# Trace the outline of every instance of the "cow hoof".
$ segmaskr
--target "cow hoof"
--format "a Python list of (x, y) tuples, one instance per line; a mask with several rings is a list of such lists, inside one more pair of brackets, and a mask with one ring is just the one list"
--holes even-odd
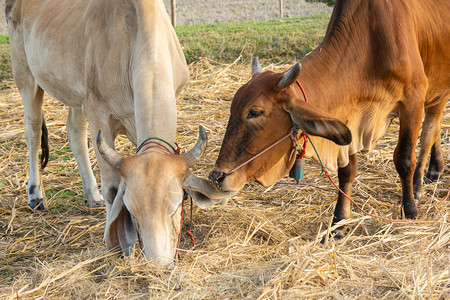
[(90, 208), (96, 208), (100, 207), (100, 203), (101, 203), (100, 201), (92, 200), (85, 200), (84, 203), (84, 205), (86, 205)]
[[(345, 237), (345, 236), (347, 229), (348, 228), (341, 228), (343, 227), (336, 229), (330, 232), (329, 239), (333, 239), (336, 241), (340, 240)], [(321, 240), (321, 244), (324, 244), (326, 240), (326, 237), (323, 237)]]
[(28, 201), (28, 205), (33, 211), (36, 210), (46, 210), (45, 202), (43, 198), (36, 198)]
[(416, 205), (417, 204), (420, 202), (421, 194), (423, 193), (419, 192), (414, 192), (413, 195)]
[(417, 210), (417, 209), (413, 202), (413, 205), (406, 205), (403, 207), (404, 217), (407, 219), (412, 219), (410, 220), (416, 219), (418, 213)]
[(429, 170), (427, 173), (425, 179), (424, 177), (424, 182), (428, 184), (437, 181), (440, 177), (441, 173), (436, 171)]

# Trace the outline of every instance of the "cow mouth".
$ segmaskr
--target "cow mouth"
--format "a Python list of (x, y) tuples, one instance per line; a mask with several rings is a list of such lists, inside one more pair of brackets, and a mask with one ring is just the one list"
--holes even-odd
[(217, 190), (222, 191), (223, 191), (222, 186), (222, 184), (227, 175), (226, 173), (218, 171), (212, 170), (214, 171), (211, 171), (208, 177), (209, 181)]

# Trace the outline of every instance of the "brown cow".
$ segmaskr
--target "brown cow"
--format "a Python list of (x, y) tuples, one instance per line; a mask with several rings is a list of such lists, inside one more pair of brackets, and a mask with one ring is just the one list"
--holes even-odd
[[(414, 199), (419, 200), (426, 159), (431, 150), (431, 157), (427, 177), (435, 180), (443, 171), (444, 163), (440, 145), (440, 127), (443, 111), (449, 96), (450, 70), (450, 0), (408, 0), (390, 1), (368, 0), (342, 1), (337, 0), (324, 40), (314, 51), (302, 60), (302, 73), (299, 64), (294, 65), (287, 73), (281, 74), (269, 71), (263, 72), (258, 62), (254, 59), (252, 79), (238, 90), (231, 104), (231, 114), (219, 156), (210, 176), (210, 180), (223, 191), (238, 192), (248, 181), (256, 181), (266, 186), (278, 181), (292, 167), (294, 160), (288, 161), (292, 142), (287, 139), (234, 172), (230, 171), (267, 147), (288, 132), (293, 125), (298, 125), (311, 136), (325, 165), (332, 170), (338, 169), (339, 184), (341, 189), (349, 195), (357, 170), (356, 152), (369, 153), (386, 131), (392, 120), (398, 117), (401, 122), (398, 143), (394, 153), (394, 162), (402, 184), (402, 202), (405, 218), (416, 219), (417, 211)], [(350, 217), (350, 202), (339, 193), (334, 216), (334, 223)], [(420, 154), (416, 165), (415, 149), (422, 123)], [(311, 147), (307, 147), (305, 156), (317, 159)], [(340, 238), (345, 232), (346, 228), (341, 227), (333, 233)], [(296, 81), (300, 81), (307, 95), (307, 103)]]

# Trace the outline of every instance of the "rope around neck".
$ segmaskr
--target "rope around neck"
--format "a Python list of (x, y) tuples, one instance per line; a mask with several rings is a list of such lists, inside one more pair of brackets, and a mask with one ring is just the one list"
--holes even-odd
[[(152, 143), (158, 145), (151, 148), (157, 148), (162, 150), (170, 154), (174, 154), (179, 155), (180, 153), (180, 149), (177, 143), (175, 143), (176, 148), (175, 148), (168, 142), (163, 139), (156, 137), (150, 137), (143, 141), (137, 149), (136, 152), (137, 153), (145, 146)], [(163, 144), (159, 142), (163, 142), (165, 144)]]

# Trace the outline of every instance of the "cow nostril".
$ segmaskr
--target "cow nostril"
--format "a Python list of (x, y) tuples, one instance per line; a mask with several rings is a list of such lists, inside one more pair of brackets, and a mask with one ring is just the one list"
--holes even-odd
[(220, 185), (226, 176), (226, 173), (217, 171), (213, 171), (209, 174), (209, 178), (211, 182), (217, 186), (221, 186)]

